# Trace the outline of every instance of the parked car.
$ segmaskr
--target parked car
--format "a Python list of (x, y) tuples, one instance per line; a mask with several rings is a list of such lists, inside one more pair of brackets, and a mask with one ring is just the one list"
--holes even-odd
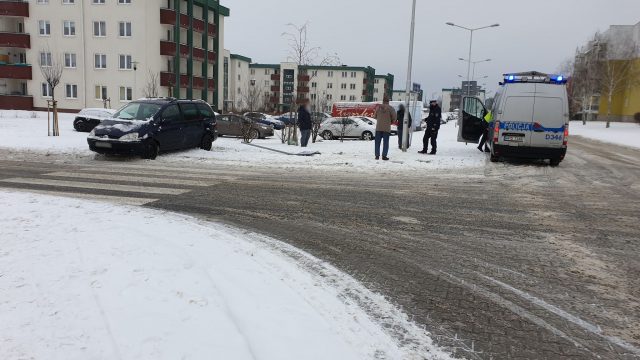
[(273, 126), (274, 129), (279, 130), (284, 129), (285, 125), (282, 121), (276, 119), (269, 115), (263, 113), (257, 112), (249, 112), (244, 114), (244, 116), (249, 118), (259, 123), (266, 125)]
[(87, 108), (80, 111), (74, 120), (73, 125), (75, 130), (79, 132), (89, 132), (98, 125), (101, 121), (112, 117), (117, 111), (112, 109), (96, 108)]
[(251, 124), (252, 139), (270, 137), (274, 136), (274, 131), (273, 127), (254, 121), (250, 118), (244, 116), (232, 114), (225, 114), (217, 117), (217, 128), (219, 136), (230, 136), (241, 137), (243, 124)]
[(278, 120), (282, 122), (286, 125), (295, 125), (297, 121), (297, 112), (293, 112), (291, 113), (287, 112), (280, 115), (277, 119)]
[(324, 121), (321, 125), (319, 131), (323, 139), (330, 140), (343, 137), (346, 138), (358, 138), (364, 140), (373, 140), (374, 138), (376, 123), (370, 120), (365, 120), (360, 117), (347, 117), (345, 118), (330, 118)]
[(131, 102), (115, 113), (111, 119), (104, 120), (90, 132), (87, 140), (91, 151), (104, 154), (139, 155), (147, 159), (155, 159), (161, 151), (185, 149), (198, 147), (209, 152), (217, 136), (215, 114), (211, 108), (206, 102), (199, 100), (178, 100), (171, 98), (164, 99), (148, 99)]

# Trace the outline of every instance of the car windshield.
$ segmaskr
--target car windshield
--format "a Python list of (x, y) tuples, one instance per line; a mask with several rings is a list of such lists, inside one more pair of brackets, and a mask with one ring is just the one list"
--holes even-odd
[(136, 120), (147, 121), (151, 119), (160, 109), (162, 105), (150, 103), (130, 103), (115, 113), (113, 117), (117, 119), (128, 120)]

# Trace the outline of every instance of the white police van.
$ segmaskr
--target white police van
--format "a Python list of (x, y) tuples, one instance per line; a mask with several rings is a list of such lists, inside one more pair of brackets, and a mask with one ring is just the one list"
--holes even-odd
[[(552, 166), (556, 166), (566, 157), (569, 123), (569, 111), (566, 85), (567, 79), (560, 75), (552, 75), (536, 72), (505, 74), (504, 80), (496, 94), (492, 110), (493, 122), (490, 123), (488, 143), (491, 153), (491, 161), (497, 161), (501, 158), (508, 157), (539, 159), (549, 159)], [(481, 100), (473, 97), (464, 97), (459, 122), (458, 142), (478, 143), (483, 133), (484, 117), (488, 112)]]

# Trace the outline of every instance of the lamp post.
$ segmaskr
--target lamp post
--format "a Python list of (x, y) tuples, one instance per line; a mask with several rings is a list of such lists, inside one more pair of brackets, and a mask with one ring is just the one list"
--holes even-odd
[[(448, 22), (445, 24), (453, 27), (457, 27), (466, 30), (470, 32), (469, 54), (468, 59), (469, 59), (468, 63), (467, 80), (468, 84), (470, 81), (471, 66), (472, 52), (473, 36), (475, 31), (495, 27), (499, 27), (500, 25), (496, 23), (496, 24), (491, 25), (477, 28), (468, 28), (463, 26), (457, 25), (451, 22)], [(470, 90), (468, 90), (468, 96)]]
[(409, 131), (408, 127), (409, 121), (410, 101), (411, 91), (413, 54), (414, 42), (415, 22), (416, 4), (416, 0), (413, 0), (412, 5), (412, 14), (411, 23), (410, 38), (409, 51), (408, 66), (406, 88), (406, 100), (405, 113), (403, 121), (402, 137), (402, 151), (407, 153), (408, 143), (408, 137)]
[(137, 65), (140, 63), (137, 61), (132, 61), (133, 68), (134, 72), (134, 85), (132, 91), (132, 100), (134, 100), (136, 99), (135, 92), (136, 94), (137, 80), (137, 75), (136, 77), (137, 71)]
[[(486, 59), (482, 60), (470, 62), (473, 64), (473, 69), (471, 79), (472, 82), (475, 78), (476, 65), (480, 63), (493, 61), (491, 60), (493, 59)], [(463, 61), (468, 62), (469, 60), (463, 58), (459, 58), (459, 60)]]

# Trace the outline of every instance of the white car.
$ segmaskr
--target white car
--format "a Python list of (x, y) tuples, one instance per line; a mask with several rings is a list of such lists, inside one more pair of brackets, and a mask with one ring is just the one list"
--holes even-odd
[(73, 125), (75, 130), (79, 132), (90, 132), (94, 128), (103, 120), (111, 118), (117, 111), (112, 109), (96, 108), (85, 108), (79, 112), (74, 120)]
[(374, 139), (376, 124), (374, 119), (371, 119), (359, 117), (345, 117), (343, 118), (330, 118), (324, 121), (321, 125), (318, 133), (326, 140), (330, 140), (338, 138), (355, 138), (369, 141)]
[[(377, 119), (369, 117), (360, 117), (365, 121), (367, 121), (373, 124), (374, 128), (376, 127), (377, 123)], [(390, 128), (391, 128), (390, 134), (393, 135), (397, 135), (398, 133), (398, 126), (394, 123), (392, 123)]]

